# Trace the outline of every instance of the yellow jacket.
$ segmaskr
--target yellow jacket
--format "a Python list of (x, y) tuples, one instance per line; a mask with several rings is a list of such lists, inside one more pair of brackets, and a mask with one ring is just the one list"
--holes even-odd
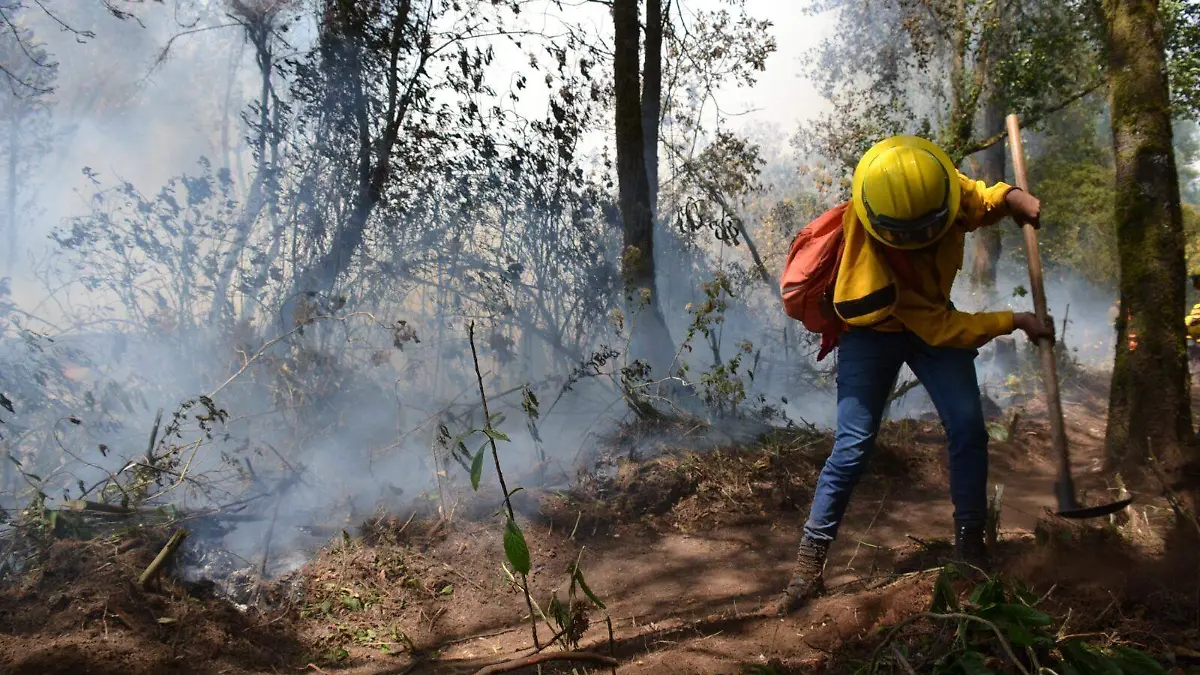
[(1185, 318), (1185, 325), (1187, 328), (1187, 336), (1194, 340), (1200, 340), (1200, 303), (1194, 305), (1191, 311)]
[[(949, 295), (955, 278), (962, 266), (966, 233), (995, 223), (1010, 213), (1004, 198), (1013, 187), (1001, 182), (990, 187), (958, 173), (962, 196), (955, 224), (937, 243), (927, 248), (907, 251), (884, 251), (885, 246), (872, 238), (858, 220), (854, 209), (847, 209), (843, 222), (845, 245), (834, 292), (834, 309), (849, 326), (893, 332), (909, 329), (929, 345), (965, 348), (976, 348), (999, 336), (1013, 331), (1013, 315), (1011, 311), (967, 313), (952, 309)], [(892, 269), (886, 256), (903, 256), (908, 262), (908, 273)]]

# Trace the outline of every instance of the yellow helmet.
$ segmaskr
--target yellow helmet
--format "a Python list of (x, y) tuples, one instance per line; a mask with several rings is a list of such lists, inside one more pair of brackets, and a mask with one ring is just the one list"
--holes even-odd
[(930, 245), (938, 240), (947, 232), (957, 216), (961, 194), (957, 181), (957, 169), (946, 153), (930, 141), (916, 136), (894, 136), (872, 146), (861, 158), (853, 175), (852, 188), (853, 205), (859, 220), (871, 236), (886, 245), (902, 249), (915, 249)]

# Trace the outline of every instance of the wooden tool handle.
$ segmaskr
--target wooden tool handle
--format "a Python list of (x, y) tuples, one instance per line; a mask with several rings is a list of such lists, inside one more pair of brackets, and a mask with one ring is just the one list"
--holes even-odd
[[(1021, 222), (1027, 256), (1027, 260), (1035, 313), (1040, 320), (1045, 321), (1048, 313), (1045, 296), (1043, 275), (1036, 229), (1030, 223)], [(1030, 192), (1026, 170), (1018, 117), (1014, 113), (1007, 116), (1007, 130), (1010, 141), (1014, 176), (1017, 187), (1026, 192)], [(1038, 342), (1049, 342), (1049, 340), (1041, 340)]]
[[(1052, 446), (1058, 466), (1058, 478), (1060, 485), (1069, 486), (1071, 480), (1069, 459), (1057, 372), (1057, 365), (1052, 338), (1044, 337), (1037, 341), (1042, 362)], [(1045, 297), (1044, 282), (1036, 229), (1029, 222), (1021, 222), (1026, 250), (1031, 289), (1036, 317), (1043, 323), (1048, 321), (1047, 303)], [(1006, 119), (1016, 186), (1029, 193), (1029, 188), (1018, 117), (1011, 113)]]

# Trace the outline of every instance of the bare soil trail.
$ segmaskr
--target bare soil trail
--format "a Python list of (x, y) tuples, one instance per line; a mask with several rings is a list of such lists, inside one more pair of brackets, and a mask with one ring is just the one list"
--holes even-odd
[[(937, 566), (951, 534), (944, 438), (936, 420), (887, 422), (868, 475), (859, 486), (826, 570), (828, 593), (788, 618), (766, 617), (758, 611), (786, 585), (816, 474), (829, 448), (828, 437), (810, 432), (775, 435), (758, 447), (671, 454), (648, 461), (622, 463), (614, 479), (585, 482), (569, 492), (522, 491), (519, 516), (534, 566), (528, 581), (543, 609), (554, 591), (566, 602), (569, 565), (577, 561), (607, 611), (590, 610), (580, 646), (621, 660), (620, 673), (737, 673), (768, 662), (776, 673), (839, 672), (881, 629), (927, 608)], [(372, 523), (364, 535), (333, 543), (295, 577), (265, 588), (272, 610), (239, 614), (221, 600), (196, 598), (200, 591), (168, 579), (160, 590), (143, 593), (126, 582), (156, 549), (152, 542), (120, 553), (63, 541), (59, 564), (0, 594), (0, 673), (319, 672), (363, 675), (381, 673), (470, 673), (485, 665), (529, 652), (532, 643), (525, 602), (503, 570), (502, 526), (494, 514), (500, 495), (486, 492), (450, 524), (388, 517)], [(1139, 494), (1133, 522), (1121, 525), (1126, 540), (1065, 547), (1047, 545), (1046, 507), (1052, 506), (1048, 424), (1032, 399), (1017, 418), (997, 418), (1007, 438), (992, 443), (991, 483), (1004, 485), (997, 561), (1001, 573), (1019, 575), (1052, 605), (1073, 610), (1072, 631), (1099, 631), (1118, 624), (1160, 649), (1200, 650), (1200, 609), (1195, 562), (1167, 562), (1153, 533), (1162, 529), (1170, 515), (1156, 493)], [(1105, 421), (1101, 383), (1077, 388), (1066, 396), (1068, 431), (1080, 482), (1098, 502), (1109, 487), (1099, 475)], [(543, 621), (538, 634), (546, 641), (552, 630)], [(553, 664), (541, 672), (571, 672)]]

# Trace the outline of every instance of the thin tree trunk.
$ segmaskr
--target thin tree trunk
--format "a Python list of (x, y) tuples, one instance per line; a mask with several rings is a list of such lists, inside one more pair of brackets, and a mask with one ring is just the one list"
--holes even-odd
[(657, 222), (659, 181), (658, 174), (659, 150), (659, 124), (661, 111), (662, 81), (662, 55), (663, 29), (665, 17), (661, 0), (646, 0), (646, 17), (645, 40), (646, 50), (642, 75), (643, 80), (641, 96), (643, 144), (649, 193), (649, 200), (652, 216)]
[[(987, 227), (975, 231), (972, 235), (974, 242), (974, 255), (970, 278), (973, 288), (988, 294), (994, 294), (996, 290), (997, 268), (1001, 251), (1001, 230), (996, 227)], [(980, 171), (977, 177), (990, 185), (1005, 179), (1005, 151), (1003, 143), (998, 143), (978, 153)], [(984, 106), (983, 137), (991, 137), (1005, 129), (1005, 113), (993, 90)]]
[(950, 61), (951, 97), (949, 116), (949, 127), (946, 141), (947, 149), (956, 161), (961, 161), (962, 151), (971, 140), (973, 131), (975, 111), (968, 100), (966, 63), (968, 43), (967, 26), (967, 10), (965, 0), (956, 0), (956, 19), (951, 29), (951, 57)]
[(614, 23), (614, 68), (615, 136), (620, 210), (623, 232), (622, 270), (630, 300), (628, 304), (631, 334), (630, 357), (647, 361), (657, 375), (669, 366), (672, 352), (670, 338), (655, 290), (656, 273), (654, 260), (653, 219), (646, 166), (640, 97), (639, 56), (640, 34), (638, 0), (614, 0), (612, 12)]
[(21, 120), (19, 111), (14, 111), (14, 118), (9, 121), (7, 195), (7, 211), (6, 215), (7, 233), (7, 261), (9, 269), (14, 273), (18, 258), (19, 234), (17, 219), (18, 185), (19, 175), (18, 166), (20, 151), (19, 147)]
[(235, 314), (231, 284), (249, 240), (252, 229), (265, 205), (264, 195), (269, 181), (268, 175), (274, 168), (268, 161), (267, 149), (268, 135), (274, 135), (270, 122), (273, 61), (269, 31), (264, 27), (250, 36), (255, 48), (255, 54), (260, 76), (259, 126), (255, 140), (256, 166), (249, 193), (236, 223), (233, 241), (223, 257), (214, 286), (214, 296), (209, 318), (215, 326), (225, 315), (225, 311), (230, 309), (230, 315)]
[[(240, 67), (244, 42), (239, 42), (239, 50), (231, 54), (230, 65), (227, 76), (225, 90), (222, 100), (222, 120), (220, 130), (220, 137), (222, 160), (222, 167), (233, 174), (230, 147), (230, 140), (231, 114), (234, 83)], [(238, 174), (237, 179), (239, 189), (244, 189), (243, 177)], [(242, 197), (244, 193), (238, 195)]]
[[(1187, 462), (1191, 425), (1188, 370), (1183, 322), (1179, 319), (1185, 311), (1185, 242), (1174, 153), (1162, 30), (1156, 0), (1106, 0), (1104, 6), (1108, 60), (1107, 64), (1116, 178), (1116, 214), (1119, 257), (1121, 311), (1117, 323), (1118, 336), (1110, 399), (1107, 434), (1107, 454), (1111, 465), (1131, 472), (1144, 465), (1150, 452), (1172, 467)], [(1137, 334), (1136, 348), (1129, 349), (1128, 334)]]
[[(411, 14), (412, 0), (402, 0), (394, 10), (389, 34), (386, 96), (379, 111), (371, 110), (368, 93), (369, 87), (363, 61), (365, 37), (357, 11), (350, 3), (327, 6), (325, 38), (330, 45), (326, 48), (333, 66), (327, 77), (345, 78), (349, 82), (352, 97), (350, 115), (357, 132), (355, 189), (350, 201), (350, 212), (338, 226), (331, 245), (303, 275), (297, 277), (299, 291), (326, 291), (331, 289), (363, 242), (370, 217), (391, 180), (392, 153), (415, 95), (417, 83), (426, 76), (425, 68), (433, 54), (429, 49), (427, 35), (420, 38), (423, 47), (414, 70), (407, 82), (400, 82), (398, 59), (407, 38), (404, 32)], [(383, 130), (377, 137), (373, 135), (373, 116), (382, 114)]]

